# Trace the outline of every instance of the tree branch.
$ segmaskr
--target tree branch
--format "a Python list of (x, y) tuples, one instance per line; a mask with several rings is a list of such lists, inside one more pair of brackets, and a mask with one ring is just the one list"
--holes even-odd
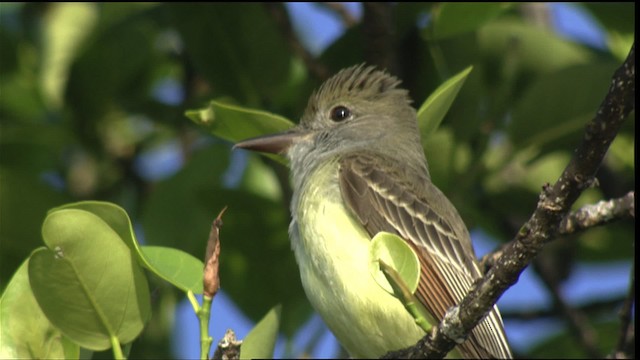
[(558, 230), (560, 234), (565, 235), (572, 234), (576, 232), (584, 230), (587, 228), (607, 224), (613, 221), (630, 217), (635, 217), (635, 205), (634, 201), (635, 195), (635, 191), (630, 191), (624, 196), (619, 198), (606, 201), (601, 201), (592, 205), (587, 205), (576, 211), (570, 213), (561, 223)]
[[(590, 228), (605, 225), (610, 223), (628, 218), (635, 218), (635, 191), (631, 191), (619, 198), (603, 200), (595, 204), (586, 205), (575, 211), (570, 212), (562, 221), (558, 230), (558, 235), (572, 235)], [(491, 268), (504, 252), (511, 243), (505, 243), (494, 251), (483, 256), (479, 263), (485, 274)]]
[(364, 56), (367, 63), (374, 65), (382, 69), (386, 69), (393, 74), (398, 74), (395, 46), (395, 30), (392, 19), (393, 7), (391, 3), (375, 2), (363, 2), (363, 10), (362, 30), (364, 37)]
[(597, 334), (593, 327), (589, 322), (585, 313), (578, 309), (573, 307), (565, 301), (561, 291), (559, 282), (557, 278), (555, 269), (542, 261), (536, 257), (534, 264), (541, 279), (551, 294), (555, 308), (557, 308), (567, 322), (572, 333), (590, 358), (600, 358), (603, 356), (597, 348)]
[(634, 325), (632, 321), (632, 311), (635, 301), (635, 262), (630, 273), (631, 279), (628, 294), (622, 307), (619, 313), (620, 320), (621, 320), (619, 340), (615, 350), (607, 357), (610, 358), (616, 359), (631, 358), (635, 358), (635, 342)]
[(451, 308), (432, 334), (428, 334), (413, 347), (390, 353), (384, 356), (408, 358), (442, 358), (458, 343), (464, 341), (468, 334), (485, 316), (505, 290), (517, 282), (519, 275), (548, 242), (556, 238), (559, 232), (560, 224), (581, 192), (591, 184), (605, 154), (627, 115), (635, 108), (635, 42), (626, 60), (615, 72), (608, 92), (594, 118), (587, 124), (582, 142), (575, 151), (574, 155), (558, 180), (553, 186), (547, 184), (543, 186), (537, 207), (531, 217), (520, 230), (515, 239), (507, 247), (495, 264), (481, 280), (474, 284), (470, 292), (459, 305)]
[(235, 360), (239, 359), (240, 349), (242, 344), (242, 340), (237, 340), (234, 332), (229, 328), (225, 333), (224, 337), (220, 340), (212, 358), (212, 359), (217, 360)]
[(330, 73), (329, 69), (321, 63), (316, 61), (315, 57), (310, 53), (298, 39), (292, 26), (287, 12), (282, 3), (271, 3), (267, 2), (264, 5), (275, 23), (276, 23), (292, 50), (294, 54), (302, 59), (310, 74), (316, 78), (323, 81), (329, 77)]

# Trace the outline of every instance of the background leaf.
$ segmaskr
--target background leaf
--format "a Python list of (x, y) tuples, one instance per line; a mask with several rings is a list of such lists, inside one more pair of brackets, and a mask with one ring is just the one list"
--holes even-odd
[(511, 5), (507, 3), (443, 3), (438, 10), (433, 25), (433, 39), (442, 39), (475, 30), (482, 25), (494, 18)]
[(46, 37), (43, 41), (44, 46), (42, 60), (42, 71), (41, 86), (47, 102), (51, 107), (58, 108), (62, 105), (66, 83), (69, 69), (79, 49), (95, 25), (98, 15), (97, 5), (90, 3), (61, 3), (54, 6), (48, 15), (45, 22), (46, 28), (44, 32)]
[[(616, 64), (612, 62), (599, 62), (586, 65), (578, 65), (559, 70), (542, 77), (532, 84), (519, 102), (515, 105), (512, 121), (507, 128), (514, 143), (521, 147), (532, 145), (551, 151), (567, 141), (578, 142), (586, 122), (593, 117), (600, 101), (604, 96)], [(548, 146), (555, 143), (554, 147)]]
[[(258, 106), (261, 97), (270, 98), (279, 90), (278, 86), (283, 84), (282, 79), (286, 79), (289, 66), (289, 50), (274, 23), (267, 18), (266, 8), (258, 4), (245, 4), (246, 6), (239, 7), (232, 4), (218, 4), (214, 6), (201, 5), (187, 6), (176, 4), (167, 7), (176, 26), (183, 35), (187, 45), (192, 51), (191, 55), (196, 66), (210, 81), (220, 87), (220, 92), (252, 106)], [(252, 28), (251, 32), (240, 32), (239, 28)], [(201, 34), (208, 34), (204, 38)]]

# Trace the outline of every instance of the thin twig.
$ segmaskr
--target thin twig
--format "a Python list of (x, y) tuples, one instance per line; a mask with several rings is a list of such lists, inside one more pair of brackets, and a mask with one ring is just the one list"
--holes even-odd
[[(624, 358), (635, 358), (635, 353), (634, 347), (635, 341), (634, 336), (634, 325), (632, 321), (632, 314), (635, 301), (635, 261), (631, 269), (630, 282), (628, 293), (623, 305), (620, 310), (619, 314), (620, 320), (620, 332), (617, 346), (613, 353), (608, 357), (611, 358), (617, 359)], [(630, 354), (628, 352), (633, 351), (634, 353)]]
[(606, 201), (601, 201), (592, 205), (587, 205), (576, 211), (572, 212), (564, 218), (559, 227), (559, 233), (563, 235), (571, 234), (596, 226), (604, 225), (617, 220), (631, 217), (635, 217), (635, 205), (634, 201), (635, 195), (635, 191), (631, 191), (624, 196)]
[(561, 292), (560, 286), (555, 270), (548, 267), (550, 266), (539, 259), (541, 258), (537, 258), (534, 262), (535, 267), (540, 277), (550, 293), (553, 300), (554, 305), (566, 320), (572, 333), (586, 352), (589, 357), (594, 358), (601, 358), (602, 356), (597, 347), (597, 336), (596, 332), (590, 324), (586, 315), (578, 309), (573, 307), (565, 301), (564, 297)]
[(219, 360), (235, 360), (239, 359), (240, 351), (242, 343), (242, 340), (237, 340), (234, 332), (229, 328), (225, 333), (224, 337), (220, 340), (214, 353), (212, 359)]
[[(603, 200), (595, 204), (586, 205), (575, 211), (570, 212), (562, 221), (558, 229), (558, 235), (574, 235), (590, 228), (605, 225), (617, 221), (629, 218), (635, 218), (635, 191), (631, 191), (623, 196), (615, 199)], [(480, 259), (480, 264), (485, 273), (488, 271), (510, 245), (510, 243), (505, 243), (493, 252), (487, 254)]]
[(358, 21), (346, 8), (345, 4), (338, 2), (324, 2), (318, 4), (325, 7), (335, 13), (342, 21), (346, 29), (356, 25)]
[[(545, 308), (530, 309), (518, 311), (501, 310), (501, 315), (504, 320), (517, 320), (521, 321), (528, 320), (534, 320), (550, 318), (556, 318), (560, 315), (560, 311), (555, 308)], [(575, 307), (580, 311), (591, 316), (604, 313), (609, 313), (621, 307), (625, 299), (621, 297), (610, 299), (598, 299)]]

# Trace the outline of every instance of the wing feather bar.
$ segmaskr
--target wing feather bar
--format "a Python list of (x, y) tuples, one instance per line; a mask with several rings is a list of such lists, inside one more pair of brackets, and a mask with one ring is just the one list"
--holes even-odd
[[(466, 232), (455, 231), (448, 218), (450, 216), (448, 200), (434, 187), (429, 187), (431, 181), (424, 175), (392, 165), (394, 161), (368, 152), (362, 152), (342, 158), (340, 162), (339, 183), (343, 198), (351, 211), (361, 222), (371, 237), (381, 231), (394, 233), (405, 239), (419, 255), (421, 264), (421, 276), (416, 295), (430, 314), (437, 319), (441, 319), (449, 308), (457, 304), (466, 295), (474, 280), (480, 276), (480, 272), (475, 263), (474, 255)], [(511, 357), (497, 308), (492, 311), (472, 332), (467, 340), (457, 347), (465, 358), (506, 358)], [(437, 204), (432, 204), (434, 197), (447, 202), (445, 210)], [(395, 169), (384, 173), (381, 168)], [(423, 193), (429, 189), (434, 190), (432, 194)]]

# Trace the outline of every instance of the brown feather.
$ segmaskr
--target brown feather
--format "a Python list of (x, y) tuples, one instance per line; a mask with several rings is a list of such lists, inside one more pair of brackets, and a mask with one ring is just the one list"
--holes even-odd
[[(394, 233), (406, 240), (419, 255), (422, 275), (415, 295), (435, 319), (441, 320), (448, 309), (462, 300), (475, 280), (481, 276), (466, 228), (452, 204), (431, 182), (427, 174), (406, 166), (398, 166), (398, 162), (371, 151), (361, 151), (341, 157), (340, 162), (339, 182), (342, 196), (348, 207), (364, 226), (371, 237), (382, 231)], [(472, 332), (467, 340), (457, 347), (464, 358), (510, 358), (511, 354), (507, 344), (502, 322), (495, 306), (490, 313)]]

